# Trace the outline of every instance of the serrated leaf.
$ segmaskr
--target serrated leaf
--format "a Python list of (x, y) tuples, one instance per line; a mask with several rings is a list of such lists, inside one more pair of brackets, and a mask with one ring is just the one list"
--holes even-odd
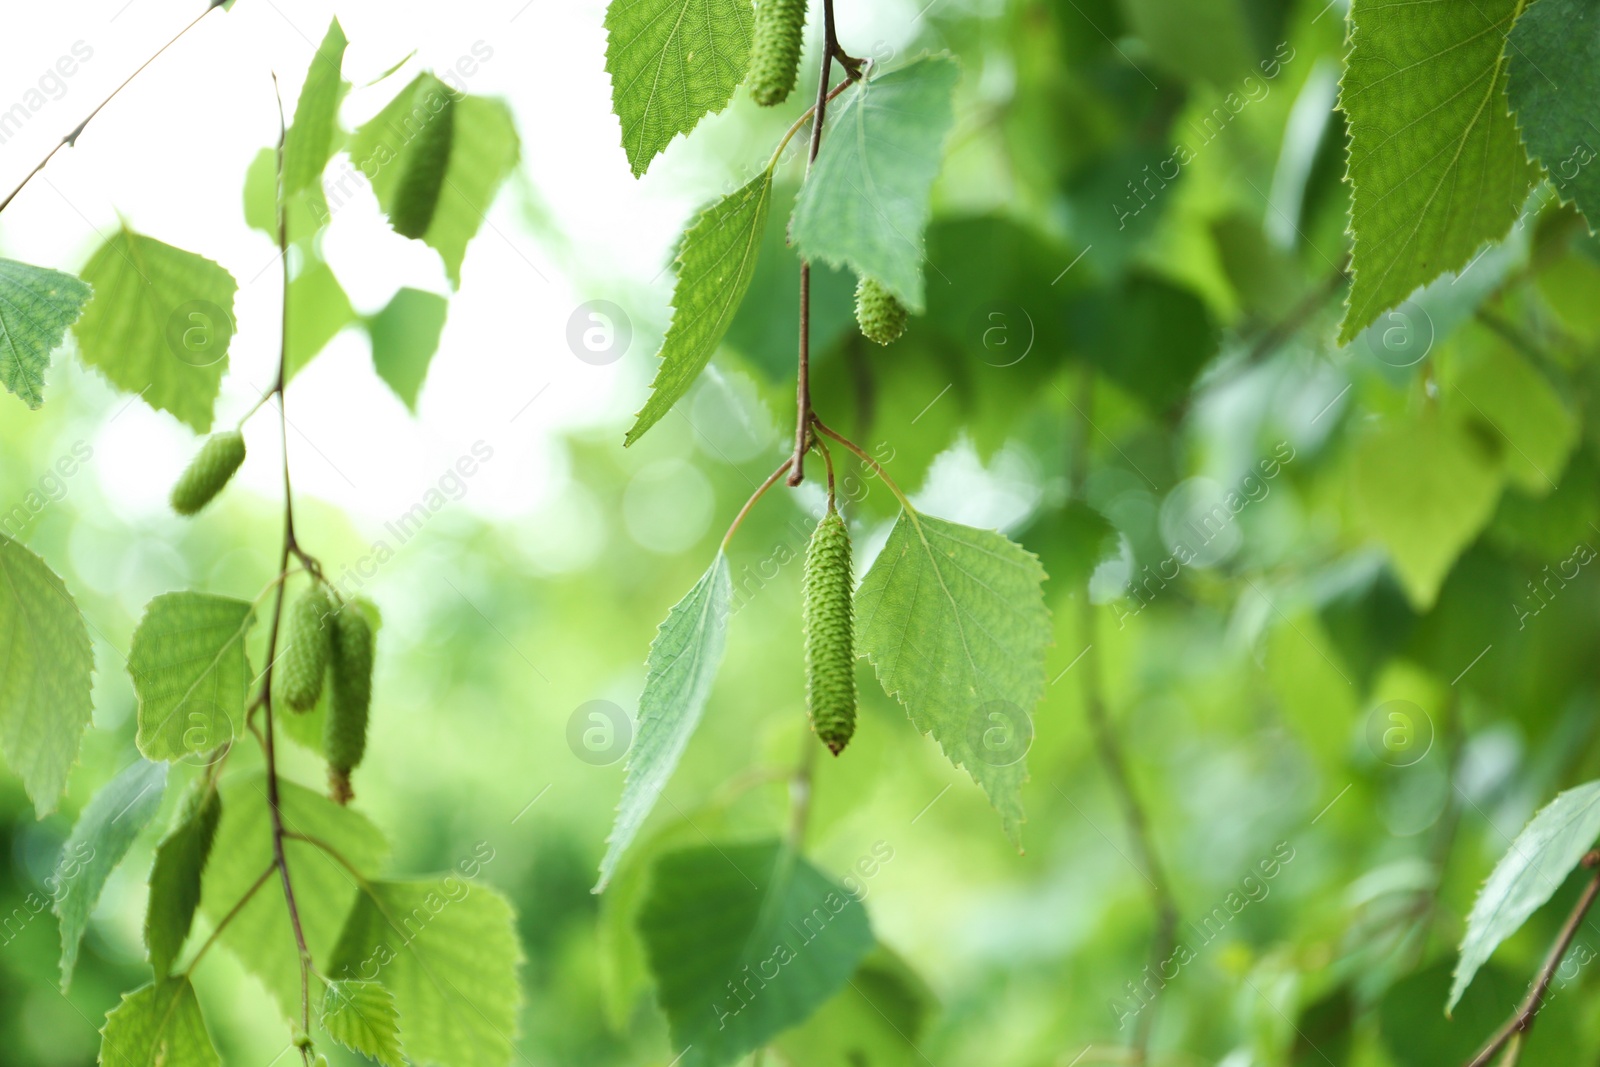
[(625, 438), (625, 445), (631, 445), (683, 398), (713, 356), (733, 320), (754, 274), (771, 199), (771, 175), (768, 171), (705, 211), (685, 234), (677, 261), (679, 273), (673, 296), (674, 317), (658, 356), (661, 362), (651, 386), (651, 394)]
[(53, 894), (55, 911), (61, 922), (60, 986), (64, 993), (70, 986), (80, 946), (91, 913), (111, 873), (121, 861), (144, 826), (155, 816), (163, 798), (168, 768), (166, 764), (137, 760), (106, 784), (85, 807), (63, 847)]
[(1530, 152), (1542, 162), (1564, 200), (1574, 201), (1593, 229), (1600, 216), (1600, 174), (1592, 164), (1596, 161), (1595, 101), (1600, 98), (1600, 13), (1587, 0), (1539, 0), (1518, 18), (1509, 36), (1505, 56), (1509, 69), (1508, 95)]
[(150, 759), (169, 760), (212, 750), (236, 738), (243, 726), (247, 689), (252, 679), (244, 638), (255, 617), (252, 605), (245, 601), (194, 592), (160, 594), (149, 603), (134, 635), (127, 665), (139, 700), (137, 746)]
[(284, 147), (284, 194), (290, 196), (318, 181), (335, 148), (338, 107), (349, 87), (341, 75), (342, 62), (348, 42), (338, 20), (334, 17), (311, 63), (295, 109), (293, 122), (286, 132)]
[(365, 320), (365, 327), (370, 337), (372, 362), (379, 376), (414, 414), (421, 388), (440, 341), (448, 312), (448, 300), (440, 295), (411, 288), (401, 288), (381, 311)]
[(1476, 973), (1505, 939), (1510, 936), (1540, 907), (1547, 902), (1600, 837), (1600, 780), (1565, 791), (1534, 815), (1512, 843), (1480, 891), (1469, 915), (1446, 1011), (1453, 1009)]
[(1502, 51), (1507, 31), (1527, 0), (1481, 0), (1471, 3), (1394, 3), (1389, 0), (1354, 0), (1351, 7), (1352, 43), (1339, 101), (1349, 123), (1348, 177), (1353, 187), (1351, 217), (1353, 281), (1339, 339), (1346, 344), (1382, 313), (1443, 272), (1463, 268), (1482, 244), (1505, 235), (1538, 175), (1529, 162), (1506, 97), (1507, 70)]
[(61, 345), (68, 328), (77, 321), (92, 293), (90, 285), (69, 274), (0, 258), (0, 383), (34, 410), (42, 404), (44, 376), (52, 352)]
[(1410, 602), (1419, 609), (1431, 608), (1453, 563), (1490, 520), (1501, 489), (1501, 474), (1476, 440), (1431, 408), (1412, 419), (1391, 419), (1361, 436), (1354, 444), (1352, 516), (1356, 523), (1384, 545)]
[(748, 71), (754, 15), (751, 0), (612, 0), (604, 20), (608, 34), (606, 69), (612, 80), (613, 107), (621, 122), (622, 143), (634, 176), (642, 176), (653, 159), (678, 135), (690, 132), (706, 114), (721, 112)]
[(445, 1067), (505, 1067), (513, 1057), (520, 992), (516, 972), (522, 958), (511, 905), (494, 889), (452, 875), (437, 881), (374, 881), (364, 884), (330, 960), (328, 973), (340, 979), (375, 979), (394, 994), (407, 1055), (419, 1063), (435, 1063)]
[[(272, 862), (272, 832), (264, 774), (255, 772), (227, 779), (222, 787), (223, 813), (202, 885), (202, 911), (214, 924), (230, 912)], [(219, 939), (276, 999), (285, 1018), (298, 1019), (301, 991), (297, 950), (280, 883), (272, 877), (232, 919)], [(283, 846), (294, 886), (301, 922), (314, 960), (327, 961), (358, 893), (355, 877), (337, 860), (306, 840), (288, 839)], [(286, 830), (327, 843), (366, 876), (374, 875), (389, 851), (382, 834), (366, 817), (296, 783), (280, 778), (280, 809)], [(330, 977), (348, 977), (328, 971)]]
[(857, 647), (873, 664), (884, 690), (903, 704), (919, 731), (932, 734), (954, 766), (965, 767), (999, 812), (1008, 838), (1020, 848), (1021, 787), (1027, 778), (1024, 756), (1032, 737), (1031, 714), (1044, 689), (1044, 656), (1052, 634), (1041, 587), (1046, 576), (1036, 557), (1001, 535), (904, 510), (856, 594)]
[(120, 390), (137, 394), (153, 408), (168, 411), (200, 434), (209, 431), (233, 332), (233, 301), (237, 286), (231, 274), (213, 261), (122, 228), (96, 251), (82, 272), (95, 294), (75, 328), (82, 358)]
[(84, 618), (60, 578), (37, 556), (15, 541), (0, 535), (0, 652), (0, 748), (13, 772), (21, 778), (40, 818), (54, 809), (78, 753), (82, 734), (92, 715), (91, 691), (94, 659)]
[(453, 97), (449, 159), (433, 214), (422, 240), (439, 253), (453, 285), (458, 287), (467, 245), (478, 232), (501, 184), (515, 168), (520, 156), (520, 142), (512, 116), (503, 101), (457, 94), (430, 73), (420, 74), (377, 115), (354, 133), (350, 156), (372, 184), (381, 208), (391, 213), (408, 169), (418, 163), (419, 131), (443, 109), (445, 97)]
[(213, 782), (201, 778), (186, 794), (175, 824), (157, 846), (149, 881), (149, 894), (144, 930), (145, 941), (155, 975), (159, 978), (168, 976), (189, 934), (200, 899), (202, 878), (221, 816), (221, 797)]
[(104, 1067), (220, 1067), (220, 1060), (208, 1032), (192, 985), (186, 976), (149, 984), (123, 996), (121, 1003), (107, 1015), (98, 1062)]
[(880, 282), (915, 314), (924, 311), (924, 234), (931, 213), (930, 193), (942, 161), (942, 148), (953, 119), (952, 99), (960, 66), (949, 57), (933, 55), (860, 84), (827, 120), (820, 152), (800, 192), (791, 223), (792, 238), (802, 257), (846, 267)]
[(721, 552), (688, 594), (671, 609), (651, 645), (647, 659), (647, 677), (639, 705), (638, 734), (629, 753), (625, 784), (595, 890), (603, 889), (616, 868), (616, 864), (643, 825), (670, 778), (700, 720), (724, 652), (726, 625), (732, 598), (732, 582), (726, 558)]
[(376, 981), (330, 981), (326, 985), (319, 1015), (321, 1025), (336, 1042), (387, 1067), (406, 1067), (399, 1031), (399, 1015), (394, 995)]
[(865, 908), (854, 896), (780, 841), (740, 845), (706, 846), (665, 853), (654, 866), (650, 888), (637, 920), (657, 986), (657, 998), (670, 1024), (673, 1053), (682, 1067), (718, 1067), (730, 1064), (788, 1028), (804, 1021), (844, 985), (874, 943)]

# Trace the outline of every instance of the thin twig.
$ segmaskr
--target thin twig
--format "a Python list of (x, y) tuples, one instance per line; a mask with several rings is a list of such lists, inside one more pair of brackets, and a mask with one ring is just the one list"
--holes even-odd
[[(815, 103), (805, 111), (790, 127), (778, 144), (770, 159), (766, 169), (770, 171), (775, 167), (783, 152), (794, 137), (816, 113), (817, 109)], [(841, 83), (828, 93), (826, 100), (830, 103), (853, 84), (853, 79)]]
[(793, 465), (793, 457), (785, 460), (754, 492), (734, 519), (721, 543), (720, 551), (725, 551), (735, 533), (755, 504)]
[[(1588, 911), (1600, 893), (1600, 870), (1596, 870), (1565, 922), (1541, 968), (1535, 982), (1517, 1011), (1468, 1063), (1466, 1067), (1486, 1067), (1509, 1042), (1520, 1039), (1533, 1025), (1544, 997), (1562, 960), (1581, 926)], [(1600, 868), (1600, 850), (1588, 852), (1581, 864), (1588, 869)]]
[(57, 143), (5, 198), (0, 204), (0, 212), (4, 211), (16, 197), (44, 168), (63, 147), (73, 146), (91, 121), (125, 88), (141, 73), (212, 11), (221, 5), (215, 2), (188, 24), (124, 80), (71, 131)]
[(185, 976), (191, 975), (209, 949), (218, 939), (225, 929), (244, 908), (277, 869), (277, 863), (273, 860), (218, 923), (193, 957), (184, 972)]
[(855, 443), (827, 426), (813, 413), (811, 421), (816, 430), (842, 444), (881, 478), (914, 521), (918, 521), (916, 512), (906, 495), (879, 463)]
[[(1151, 891), (1156, 921), (1150, 947), (1151, 969), (1158, 976), (1174, 949), (1178, 914), (1175, 896), (1157, 853), (1148, 820), (1133, 783), (1119, 739), (1105, 707), (1096, 632), (1097, 617), (1086, 582), (1078, 592), (1081, 639), (1086, 643), (1080, 669), (1081, 693), (1099, 757), (1106, 770)], [(1082, 499), (1087, 479), (1089, 424), (1093, 400), (1094, 370), (1084, 367), (1073, 437), (1070, 478), (1072, 498)], [(1131, 1046), (1133, 1064), (1145, 1064), (1155, 1015), (1155, 1000), (1139, 1013)]]
[[(797, 394), (797, 416), (792, 466), (787, 482), (791, 487), (800, 485), (804, 478), (803, 464), (811, 433), (810, 356), (810, 288), (811, 274), (809, 261), (802, 258), (800, 276)], [(836, 34), (833, 0), (823, 0), (825, 30), (818, 87), (808, 155), (807, 172), (808, 177), (818, 155), (830, 97), (829, 85), (833, 60), (841, 53)]]
[[(264, 714), (264, 731), (260, 736), (266, 760), (267, 794), (271, 822), (274, 865), (279, 871), (288, 914), (298, 950), (301, 985), (301, 1038), (310, 1033), (310, 978), (312, 963), (284, 850), (284, 828), (276, 763), (272, 698), (272, 675), (285, 599), (286, 581), (278, 583), (270, 627), (258, 703)], [(280, 436), (283, 455), (284, 506), (283, 537), (279, 574), (287, 573), (291, 556), (297, 556), (315, 573), (314, 562), (296, 544), (288, 455), (285, 395), (289, 314), (289, 273), (287, 223), (282, 184), (286, 124), (280, 95), (278, 101), (280, 116), (280, 135), (277, 148), (277, 226), (282, 276), (282, 295), (280, 355), (274, 390), (278, 397)], [(312, 1067), (312, 1048), (308, 1042), (299, 1046), (306, 1067)], [(274, 74), (275, 93), (278, 85)]]

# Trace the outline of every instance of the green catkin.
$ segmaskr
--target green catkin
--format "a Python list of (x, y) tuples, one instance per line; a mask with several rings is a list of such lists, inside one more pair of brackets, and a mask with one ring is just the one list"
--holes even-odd
[(751, 95), (760, 106), (770, 107), (783, 103), (795, 87), (806, 18), (806, 0), (761, 0), (756, 8), (750, 67)]
[[(448, 91), (439, 91), (437, 97), (432, 97), (417, 110), (430, 112), (413, 138), (407, 167), (401, 174), (390, 213), (391, 225), (396, 232), (408, 238), (421, 239), (429, 229), (439, 200), (453, 145), (455, 99)], [(430, 111), (435, 100), (441, 102), (438, 111)]]
[(349, 602), (335, 618), (330, 698), (324, 732), (324, 749), (328, 760), (330, 789), (334, 800), (342, 805), (353, 797), (349, 779), (351, 771), (360, 764), (365, 748), (372, 684), (375, 638), (363, 600)]
[(279, 696), (291, 710), (302, 712), (312, 709), (320, 698), (332, 650), (333, 631), (330, 621), (333, 617), (333, 604), (322, 583), (314, 583), (293, 603), (288, 624), (283, 655), (276, 665)]
[(858, 282), (856, 293), (856, 317), (862, 334), (868, 339), (882, 345), (891, 344), (904, 334), (909, 314), (904, 305), (877, 281), (863, 276)]
[(853, 735), (856, 717), (856, 696), (854, 664), (851, 546), (847, 527), (840, 513), (831, 507), (825, 517), (820, 521), (810, 541), (802, 578), (803, 617), (806, 645), (807, 707), (814, 731), (835, 755), (840, 753)]
[(238, 430), (215, 433), (206, 441), (174, 486), (171, 493), (171, 505), (176, 512), (186, 516), (195, 514), (214, 498), (228, 483), (244, 461), (246, 453), (244, 439)]

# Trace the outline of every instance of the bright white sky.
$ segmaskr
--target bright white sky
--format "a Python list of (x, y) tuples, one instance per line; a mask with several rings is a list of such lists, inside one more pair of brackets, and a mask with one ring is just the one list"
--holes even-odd
[[(522, 516), (556, 504), (569, 487), (558, 432), (588, 425), (619, 443), (629, 415), (642, 402), (669, 309), (667, 250), (695, 207), (741, 182), (742, 163), (762, 160), (792, 114), (761, 116), (771, 129), (732, 117), (757, 111), (741, 95), (730, 112), (704, 120), (691, 145), (680, 138), (642, 181), (633, 179), (621, 150), (604, 65), (604, 0), (493, 0), (444, 4), (422, 0), (239, 0), (232, 12), (213, 12), (142, 74), (92, 123), (75, 148), (62, 151), (0, 220), (0, 255), (76, 271), (122, 215), (135, 229), (221, 262), (239, 281), (232, 363), (218, 407), (218, 425), (230, 424), (259, 397), (276, 363), (280, 284), (271, 241), (245, 226), (241, 206), (242, 176), (254, 155), (278, 136), (271, 73), (277, 71), (290, 114), (312, 54), (336, 12), (350, 41), (344, 74), (356, 86), (343, 107), (347, 128), (376, 112), (419, 68), (445, 70), (480, 42), (494, 53), (470, 81), (468, 91), (509, 100), (522, 135), (522, 164), (471, 247), (441, 347), (414, 419), (371, 371), (364, 334), (346, 330), (289, 389), (290, 451), (298, 491), (329, 499), (368, 527), (405, 511), (474, 441), (486, 440), (496, 456), (472, 481), (463, 506), (494, 517)], [(13, 5), (0, 44), (0, 110), (46, 98), (21, 131), (0, 146), (0, 190), (8, 191), (51, 146), (200, 10), (205, 0), (76, 0), (72, 3)], [(195, 447), (188, 429), (138, 403), (110, 422), (121, 403), (109, 397), (95, 440), (97, 476), (123, 518), (164, 512), (169, 484)], [(400, 285), (449, 292), (435, 252), (391, 233), (365, 188), (334, 217), (324, 250), (359, 311), (376, 311)], [(577, 360), (566, 344), (567, 322), (578, 304), (595, 298), (611, 299), (632, 313), (633, 341), (624, 358), (606, 367)], [(841, 11), (848, 39), (874, 41), (871, 54), (888, 55), (917, 34), (919, 2), (896, 0)], [(265, 496), (279, 493), (275, 419), (259, 416), (246, 429), (252, 455), (240, 479)], [(699, 453), (699, 462), (721, 462), (718, 453), (686, 428), (663, 424), (653, 437), (654, 458)], [(59, 354), (47, 384), (51, 391), (96, 389), (97, 383)], [(93, 54), (71, 77), (52, 82), (54, 66), (79, 43)], [(375, 87), (361, 87), (421, 44), (407, 70)]]

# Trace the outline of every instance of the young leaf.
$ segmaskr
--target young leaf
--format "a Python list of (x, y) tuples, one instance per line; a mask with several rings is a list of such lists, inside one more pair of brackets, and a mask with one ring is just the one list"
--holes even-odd
[(670, 411), (686, 393), (711, 359), (734, 317), (753, 277), (771, 198), (771, 172), (766, 172), (705, 211), (685, 234), (677, 261), (679, 275), (673, 295), (674, 315), (659, 355), (661, 362), (651, 387), (652, 393), (624, 439), (629, 446)]
[(1519, 125), (1533, 155), (1541, 161), (1564, 199), (1575, 202), (1590, 224), (1591, 233), (1600, 214), (1600, 175), (1592, 164), (1597, 160), (1595, 127), (1593, 123), (1594, 101), (1600, 97), (1600, 19), (1593, 5), (1579, 0), (1540, 0), (1519, 17), (1508, 38), (1505, 57), (1509, 67), (1508, 94)]
[(0, 382), (34, 410), (41, 406), (44, 375), (51, 354), (62, 342), (67, 329), (78, 319), (91, 295), (91, 287), (72, 275), (0, 258)]
[(202, 878), (221, 815), (221, 797), (214, 784), (201, 779), (186, 794), (175, 824), (157, 847), (149, 881), (149, 893), (144, 934), (153, 970), (159, 979), (168, 976), (190, 931), (194, 914), (199, 904)]
[(120, 1004), (107, 1015), (98, 1062), (104, 1067), (219, 1067), (221, 1062), (209, 1035), (192, 985), (187, 977), (159, 980), (124, 995)]
[(601, 865), (597, 892), (605, 887), (619, 859), (641, 828), (672, 774), (701, 717), (724, 651), (726, 623), (732, 600), (732, 582), (726, 558), (721, 552), (687, 595), (673, 607), (659, 628), (647, 658), (647, 676), (640, 700), (638, 735), (630, 754), (622, 797)]
[[(272, 835), (264, 774), (257, 772), (226, 779), (222, 788), (223, 814), (203, 880), (201, 910), (215, 924), (246, 895), (272, 861)], [(275, 878), (261, 888), (230, 922), (219, 939), (277, 1000), (285, 1018), (298, 1018), (301, 991), (298, 955), (281, 888)], [(283, 845), (292, 877), (302, 926), (314, 958), (325, 962), (357, 895), (356, 880), (340, 861), (307, 841), (289, 838)], [(373, 876), (387, 855), (387, 844), (378, 829), (354, 809), (338, 806), (320, 794), (280, 777), (280, 808), (286, 830), (327, 843), (365, 876)], [(368, 975), (327, 974), (331, 977), (372, 977)]]
[(900, 700), (919, 731), (932, 734), (954, 766), (965, 767), (1001, 815), (1007, 837), (1020, 848), (1021, 786), (1027, 777), (1024, 756), (1032, 738), (1031, 712), (1044, 690), (1044, 653), (1052, 637), (1041, 586), (1046, 576), (1036, 557), (1001, 535), (904, 510), (856, 594), (857, 646), (870, 659), (886, 692)]
[(748, 70), (753, 29), (753, 8), (750, 0), (611, 0), (605, 19), (608, 36), (606, 67), (612, 82), (614, 109), (621, 122), (622, 142), (634, 176), (642, 176), (651, 162), (678, 134), (690, 132), (705, 114), (722, 111)]
[(665, 853), (655, 864), (649, 891), (637, 919), (657, 986), (657, 997), (671, 1028), (672, 1050), (682, 1067), (716, 1067), (732, 1063), (786, 1029), (804, 1021), (844, 985), (874, 943), (865, 908), (853, 895), (779, 841), (743, 845), (705, 846)]
[(7, 649), (0, 677), (0, 749), (12, 771), (20, 776), (40, 818), (53, 810), (77, 755), (81, 738), (92, 714), (91, 690), (94, 660), (84, 618), (59, 577), (37, 556), (17, 542), (0, 535), (0, 631), (0, 648)]
[(235, 738), (243, 725), (247, 688), (252, 679), (243, 638), (254, 620), (253, 607), (246, 601), (192, 592), (162, 594), (150, 602), (133, 636), (128, 667), (139, 700), (137, 742), (140, 751), (152, 760), (171, 760), (213, 749)]
[(336, 981), (327, 982), (319, 1014), (321, 1025), (336, 1042), (386, 1067), (406, 1067), (399, 1031), (400, 1019), (394, 995), (380, 983), (369, 981)]
[(512, 1060), (520, 994), (516, 971), (522, 957), (510, 904), (495, 890), (452, 876), (436, 881), (374, 881), (364, 884), (329, 962), (329, 975), (339, 979), (375, 979), (393, 993), (407, 1055), (416, 1062), (452, 1067), (504, 1067)]
[(60, 920), (61, 951), (60, 966), (62, 991), (69, 989), (81, 941), (91, 912), (109, 876), (125, 855), (139, 833), (159, 809), (164, 793), (168, 767), (163, 763), (152, 763), (141, 759), (124, 769), (95, 795), (83, 810), (63, 848), (56, 875), (59, 884), (54, 888), (54, 909)]
[(287, 353), (285, 370), (286, 380), (290, 380), (314, 358), (343, 328), (358, 320), (346, 294), (330, 267), (323, 260), (310, 258), (299, 274), (290, 281)]
[(295, 108), (293, 123), (286, 132), (284, 147), (284, 195), (290, 196), (317, 182), (334, 151), (338, 108), (349, 86), (341, 76), (342, 61), (348, 42), (340, 24), (335, 17), (312, 61)]
[(791, 223), (793, 239), (802, 257), (853, 269), (857, 274), (875, 279), (915, 314), (924, 311), (924, 234), (930, 214), (930, 192), (941, 165), (943, 143), (953, 120), (952, 95), (959, 76), (959, 64), (947, 56), (932, 56), (859, 84), (827, 122), (820, 152), (800, 192)]
[(1462, 4), (1398, 4), (1382, 0), (1353, 0), (1351, 48), (1339, 102), (1348, 119), (1350, 135), (1348, 177), (1353, 187), (1351, 218), (1353, 281), (1339, 339), (1346, 344), (1379, 316), (1440, 273), (1460, 269), (1485, 242), (1502, 236), (1514, 221), (1538, 173), (1529, 161), (1506, 98), (1506, 65), (1502, 54), (1507, 32), (1526, 0), (1491, 0)]
[(520, 143), (510, 111), (502, 101), (472, 96), (459, 96), (436, 77), (427, 73), (420, 75), (374, 118), (355, 132), (350, 157), (372, 183), (381, 207), (392, 214), (410, 168), (427, 164), (418, 158), (424, 128), (435, 121), (452, 97), (449, 157), (432, 216), (421, 239), (440, 254), (453, 285), (459, 288), (466, 247), (482, 225), (499, 188), (520, 158)]
[(365, 320), (364, 324), (370, 338), (372, 361), (379, 376), (414, 414), (422, 385), (438, 347), (448, 312), (448, 300), (436, 294), (411, 288), (401, 288), (381, 311)]
[(1492, 516), (1501, 488), (1501, 475), (1476, 439), (1431, 409), (1412, 419), (1393, 419), (1374, 428), (1355, 441), (1352, 468), (1353, 491), (1352, 512), (1354, 520), (1384, 545), (1409, 600), (1420, 610), (1432, 607), (1444, 580), (1460, 553), (1474, 540)]
[(1600, 781), (1593, 781), (1563, 792), (1536, 814), (1514, 840), (1481, 889), (1469, 915), (1446, 1010), (1452, 1011), (1476, 973), (1497, 947), (1550, 898), (1600, 837)]
[(229, 272), (211, 260), (122, 228), (93, 254), (82, 275), (96, 292), (75, 329), (83, 359), (119, 389), (136, 394), (156, 409), (168, 411), (200, 434), (209, 430), (233, 331), (233, 299), (238, 286)]

